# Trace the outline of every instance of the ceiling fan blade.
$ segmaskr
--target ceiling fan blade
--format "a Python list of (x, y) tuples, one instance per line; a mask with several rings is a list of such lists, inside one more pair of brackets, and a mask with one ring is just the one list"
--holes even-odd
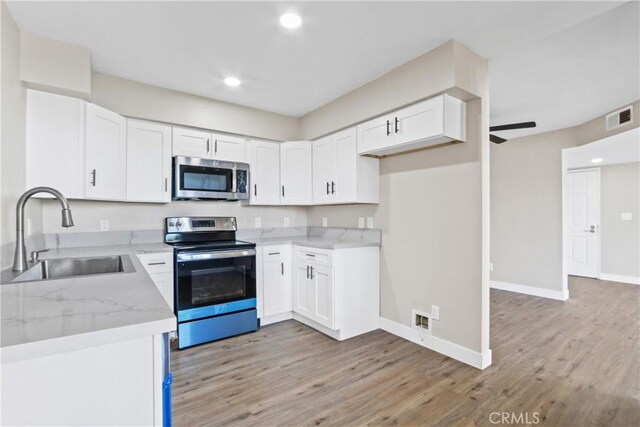
[(495, 135), (490, 134), (489, 137), (490, 137), (490, 141), (497, 144), (500, 144), (508, 140), (504, 139)]
[(530, 122), (525, 122), (509, 124), (505, 125), (494, 126), (490, 127), (490, 131), (494, 132), (496, 131), (513, 130), (518, 129), (531, 128), (536, 127), (536, 122), (534, 121), (528, 121)]

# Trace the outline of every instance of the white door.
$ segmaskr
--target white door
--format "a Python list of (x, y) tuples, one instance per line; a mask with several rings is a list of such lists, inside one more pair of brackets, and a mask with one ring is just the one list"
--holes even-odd
[(392, 125), (393, 117), (387, 115), (373, 119), (367, 122), (357, 125), (357, 148), (358, 154), (365, 154), (386, 147), (393, 145), (394, 139), (393, 140)]
[(399, 145), (416, 141), (444, 133), (444, 96), (439, 96), (405, 108), (393, 113), (393, 121), (391, 130), (394, 135), (394, 145)]
[[(82, 198), (84, 194), (84, 101), (74, 98), (37, 91), (27, 90), (27, 142), (26, 146), (27, 172), (27, 187), (47, 186), (55, 188), (64, 194), (68, 198)], [(37, 197), (52, 197), (47, 193), (39, 193)]]
[[(358, 160), (356, 131), (355, 127), (333, 134), (333, 141), (335, 156), (335, 170), (331, 188), (335, 203), (341, 203), (354, 202), (358, 200)], [(378, 160), (368, 159), (372, 161), (376, 162)]]
[(284, 205), (307, 205), (312, 204), (312, 146), (310, 141), (296, 141), (282, 143), (280, 147), (281, 162), (280, 160), (281, 172), (281, 203)]
[(150, 202), (156, 202), (167, 203), (171, 201), (171, 126), (131, 119), (127, 119), (127, 201)]
[(567, 196), (569, 229), (569, 250), (568, 273), (573, 275), (598, 278), (600, 257), (599, 251), (600, 247), (599, 237), (600, 233), (600, 170), (588, 170), (585, 171), (568, 172), (568, 192)]
[(118, 114), (93, 104), (86, 104), (86, 111), (85, 171), (85, 193), (87, 198), (109, 200), (125, 200), (126, 196), (126, 119)]
[(236, 136), (219, 134), (212, 134), (213, 148), (212, 159), (234, 162), (247, 162), (246, 149), (246, 142), (245, 138)]
[(173, 127), (173, 143), (172, 154), (175, 156), (182, 156), (202, 158), (211, 158), (212, 154), (211, 133), (193, 129)]
[(336, 164), (333, 140), (332, 136), (327, 136), (313, 142), (313, 204), (331, 203), (334, 198), (331, 189), (331, 182), (336, 180), (335, 176)]
[(254, 140), (250, 140), (248, 143), (250, 170), (250, 181), (252, 185), (250, 193), (250, 204), (255, 205), (280, 205), (280, 143)]
[(314, 311), (312, 319), (321, 324), (331, 329), (334, 329), (334, 314), (333, 269), (327, 266), (317, 265), (310, 265), (310, 279), (313, 295), (312, 299)]
[(295, 262), (295, 275), (293, 287), (293, 311), (308, 318), (313, 319), (315, 310), (314, 305), (314, 298), (313, 283), (309, 277), (309, 264), (301, 260)]

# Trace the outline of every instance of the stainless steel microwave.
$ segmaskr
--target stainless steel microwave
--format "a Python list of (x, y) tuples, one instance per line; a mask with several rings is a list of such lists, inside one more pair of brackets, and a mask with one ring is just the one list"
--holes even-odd
[(230, 162), (191, 157), (177, 156), (173, 158), (173, 178), (172, 199), (177, 200), (198, 200), (202, 199), (225, 200), (240, 200), (249, 198), (249, 165), (245, 163)]

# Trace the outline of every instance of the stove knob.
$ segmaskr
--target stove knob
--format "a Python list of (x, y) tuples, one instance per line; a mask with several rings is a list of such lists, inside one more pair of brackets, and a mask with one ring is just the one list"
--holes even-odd
[(174, 223), (173, 222), (169, 222), (168, 226), (169, 224), (169, 227), (174, 227)]
[(178, 221), (176, 224), (176, 225), (178, 228), (182, 226), (182, 223)]

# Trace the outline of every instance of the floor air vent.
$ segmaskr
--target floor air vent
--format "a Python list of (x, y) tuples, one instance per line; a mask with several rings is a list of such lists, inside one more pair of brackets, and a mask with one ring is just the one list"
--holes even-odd
[(633, 116), (633, 106), (628, 106), (607, 115), (606, 118), (606, 130), (608, 131), (625, 125), (632, 122)]

